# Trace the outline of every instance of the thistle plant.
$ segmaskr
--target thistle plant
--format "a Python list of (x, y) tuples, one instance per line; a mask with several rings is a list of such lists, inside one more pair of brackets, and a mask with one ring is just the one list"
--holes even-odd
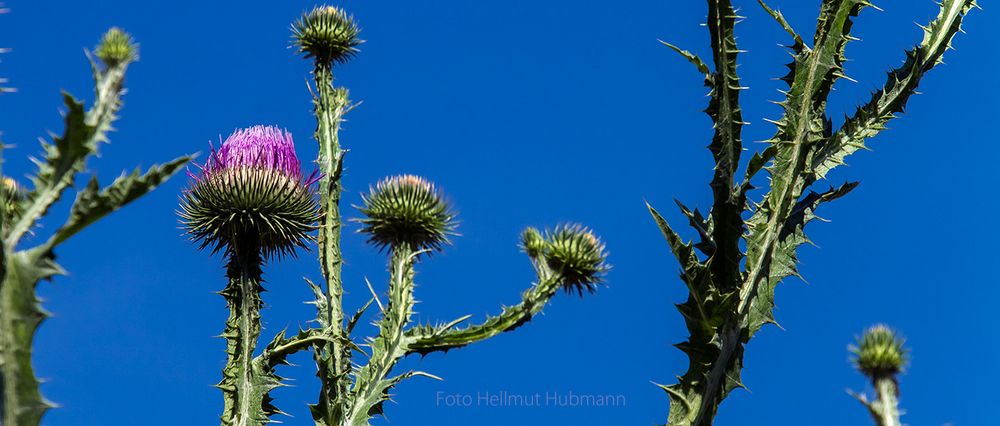
[[(380, 413), (394, 386), (413, 376), (436, 377), (422, 371), (393, 372), (402, 358), (463, 347), (515, 329), (530, 321), (560, 289), (581, 294), (595, 291), (608, 269), (603, 243), (590, 230), (578, 225), (561, 225), (545, 232), (530, 227), (522, 234), (522, 245), (538, 278), (522, 295), (522, 301), (479, 323), (460, 328), (471, 315), (436, 325), (414, 324), (412, 317), (416, 301), (414, 293), (417, 265), (448, 245), (456, 230), (456, 216), (441, 190), (427, 179), (411, 175), (390, 176), (374, 184), (357, 205), (359, 232), (387, 256), (389, 276), (384, 302), (370, 283), (351, 283), (353, 290), (369, 289), (373, 297), (349, 318), (344, 314), (341, 237), (344, 220), (340, 211), (344, 154), (338, 135), (345, 114), (352, 108), (346, 88), (334, 86), (334, 66), (346, 63), (358, 53), (360, 27), (343, 9), (321, 5), (292, 23), (293, 43), (299, 53), (312, 62), (314, 114), (317, 122), (318, 172), (316, 179), (304, 179), (289, 135), (274, 128), (256, 128), (235, 132), (193, 177), (190, 187), (183, 196), (180, 217), (194, 242), (229, 257), (229, 284), (223, 292), (231, 311), (223, 336), (227, 341), (228, 360), (219, 386), (225, 397), (222, 425), (261, 425), (273, 421), (272, 416), (281, 412), (273, 403), (270, 392), (283, 383), (275, 368), (287, 364), (288, 356), (301, 351), (312, 351), (321, 390), (310, 410), (315, 424), (325, 426), (366, 425)], [(264, 261), (275, 261), (308, 245), (315, 228), (321, 281), (306, 281), (315, 296), (315, 325), (290, 335), (283, 329), (254, 356), (261, 327), (261, 268)], [(352, 335), (358, 323), (373, 304), (379, 308), (376, 336), (360, 339)]]
[(850, 347), (855, 367), (870, 380), (876, 391), (877, 398), (871, 401), (863, 394), (851, 392), (868, 410), (877, 426), (901, 426), (900, 417), (901, 413), (898, 407), (898, 396), (899, 392), (897, 375), (904, 369), (908, 359), (908, 351), (904, 346), (904, 339), (895, 331), (887, 326), (879, 324), (871, 327), (865, 331), (856, 344)]
[[(848, 194), (858, 183), (850, 182), (825, 190), (810, 190), (850, 155), (865, 147), (865, 141), (879, 134), (904, 109), (925, 74), (941, 62), (965, 16), (977, 3), (973, 0), (942, 0), (937, 17), (923, 28), (923, 39), (905, 54), (903, 64), (889, 72), (886, 84), (836, 128), (827, 114), (828, 96), (837, 81), (845, 77), (845, 50), (852, 37), (852, 21), (873, 4), (865, 0), (823, 0), (812, 45), (808, 45), (779, 12), (757, 1), (792, 38), (790, 72), (781, 79), (790, 86), (779, 104), (785, 115), (772, 122), (778, 129), (765, 148), (748, 159), (742, 179), (737, 176), (743, 147), (741, 133), (744, 123), (739, 98), (742, 87), (737, 71), (736, 22), (740, 20), (730, 0), (708, 0), (708, 24), (714, 69), (695, 54), (670, 44), (664, 43), (695, 65), (711, 92), (707, 112), (714, 124), (714, 134), (709, 148), (716, 163), (712, 180), (713, 205), (707, 217), (677, 202), (698, 237), (698, 243), (686, 242), (653, 207), (648, 208), (682, 268), (681, 279), (690, 291), (687, 301), (678, 305), (691, 337), (676, 346), (688, 355), (690, 366), (675, 385), (661, 386), (670, 399), (668, 425), (711, 425), (721, 402), (735, 389), (744, 386), (740, 379), (745, 345), (766, 324), (773, 323), (774, 291), (777, 284), (789, 276), (798, 276), (796, 248), (809, 241), (804, 232), (805, 225), (815, 219), (818, 206)], [(770, 178), (766, 194), (758, 201), (750, 201), (754, 178), (765, 169)]]
[[(184, 194), (180, 213), (184, 225), (193, 240), (215, 252), (223, 252), (228, 259), (226, 273), (229, 283), (221, 293), (226, 300), (230, 313), (222, 336), (226, 339), (228, 359), (223, 371), (223, 380), (217, 385), (225, 393), (225, 406), (222, 418), (224, 424), (254, 424), (277, 412), (265, 397), (268, 391), (279, 385), (277, 377), (259, 372), (260, 366), (253, 363), (253, 355), (261, 329), (262, 263), (285, 254), (293, 254), (295, 248), (303, 245), (319, 216), (310, 180), (304, 180), (290, 134), (275, 127), (257, 126), (237, 131), (227, 138), (218, 151), (214, 151), (198, 175), (193, 176), (190, 188)], [(246, 410), (247, 405), (256, 407), (256, 411)]]
[(0, 424), (23, 426), (38, 425), (45, 412), (53, 405), (42, 397), (32, 364), (32, 342), (38, 327), (49, 314), (40, 307), (36, 291), (39, 282), (63, 274), (63, 270), (55, 261), (55, 251), (58, 246), (90, 225), (151, 191), (182, 168), (191, 157), (183, 156), (164, 164), (151, 166), (144, 174), (138, 169), (131, 173), (122, 175), (106, 186), (101, 186), (95, 175), (77, 191), (67, 219), (48, 236), (36, 231), (40, 222), (44, 221), (51, 207), (75, 184), (77, 175), (85, 171), (88, 159), (97, 155), (100, 143), (105, 142), (120, 109), (127, 67), (138, 58), (137, 46), (129, 35), (120, 29), (113, 28), (106, 33), (90, 58), (95, 82), (95, 98), (92, 106), (86, 110), (82, 102), (65, 93), (65, 129), (49, 143), (43, 142), (43, 158), (35, 161), (38, 168), (28, 186), (10, 177), (3, 177), (2, 198), (0, 205), (3, 245), (0, 269), (3, 279), (0, 289), (0, 394)]

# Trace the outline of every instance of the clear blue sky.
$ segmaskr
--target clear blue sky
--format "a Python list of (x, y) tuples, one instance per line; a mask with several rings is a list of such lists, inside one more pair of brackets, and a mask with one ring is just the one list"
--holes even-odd
[[(419, 320), (434, 321), (498, 311), (500, 304), (513, 304), (533, 277), (526, 259), (515, 246), (522, 228), (575, 220), (590, 225), (606, 239), (614, 266), (607, 287), (592, 297), (559, 296), (531, 325), (469, 348), (406, 361), (402, 368), (420, 368), (446, 380), (413, 379), (400, 386), (382, 424), (648, 425), (665, 420), (667, 397), (649, 382), (670, 383), (687, 365), (673, 345), (687, 336), (674, 304), (686, 298), (676, 264), (642, 204), (645, 198), (681, 226), (673, 197), (707, 211), (711, 165), (705, 91), (692, 67), (656, 41), (659, 37), (708, 56), (702, 1), (442, 1), (342, 3), (364, 27), (362, 55), (336, 72), (361, 105), (351, 113), (342, 135), (347, 154), (345, 206), (360, 201), (359, 193), (386, 174), (421, 173), (444, 187), (460, 213), (462, 238), (419, 267)], [(911, 369), (901, 378), (906, 422), (915, 425), (985, 425), (995, 421), (997, 370), (988, 362), (999, 349), (994, 311), (1000, 292), (995, 243), (997, 137), (993, 129), (1000, 89), (991, 76), (998, 67), (1000, 26), (990, 1), (973, 14), (942, 67), (929, 74), (905, 116), (830, 180), (861, 179), (858, 190), (821, 211), (832, 222), (812, 225), (810, 235), (821, 248), (802, 249), (802, 271), (809, 284), (794, 280), (779, 288), (777, 318), (784, 328), (769, 327), (749, 345), (743, 379), (752, 392), (737, 391), (721, 408), (718, 425), (867, 425), (867, 413), (843, 391), (867, 387), (848, 362), (847, 344), (867, 325), (884, 321), (904, 331), (914, 352)], [(122, 119), (93, 169), (107, 182), (125, 168), (200, 150), (237, 127), (276, 123), (295, 134), (301, 158), (314, 158), (312, 109), (305, 82), (310, 65), (289, 50), (289, 23), (313, 3), (252, 1), (100, 2), (7, 0), (12, 13), (0, 17), (0, 45), (11, 48), (0, 68), (19, 92), (0, 96), (6, 153), (5, 172), (20, 177), (31, 171), (26, 156), (38, 153), (36, 138), (61, 129), (59, 89), (90, 99), (91, 81), (83, 54), (111, 24), (124, 26), (141, 42), (141, 61), (130, 70)], [(38, 333), (36, 365), (48, 397), (63, 406), (46, 416), (47, 425), (213, 425), (222, 407), (216, 383), (225, 358), (219, 333), (225, 318), (222, 259), (199, 252), (181, 236), (174, 210), (185, 179), (179, 178), (61, 246), (58, 260), (72, 274), (41, 285), (46, 308), (56, 313)], [(914, 22), (927, 22), (937, 11), (932, 1), (884, 1), (858, 19), (847, 72), (860, 83), (841, 82), (831, 99), (836, 118), (854, 109), (921, 35)], [(751, 0), (740, 0), (747, 21), (738, 27), (742, 55), (747, 142), (769, 138), (780, 109), (765, 101), (777, 99), (787, 55), (778, 45), (788, 38)], [(265, 337), (311, 319), (310, 293), (300, 277), (319, 277), (313, 252), (266, 268)], [(459, 408), (436, 406), (436, 394), (521, 393), (621, 394), (628, 406), (616, 408)], [(366, 302), (365, 277), (383, 287), (385, 259), (356, 233), (345, 237), (347, 309)], [(282, 371), (296, 386), (274, 393), (290, 424), (311, 424), (305, 403), (316, 399), (312, 360), (304, 353)], [(811, 34), (820, 0), (772, 0), (801, 32)]]

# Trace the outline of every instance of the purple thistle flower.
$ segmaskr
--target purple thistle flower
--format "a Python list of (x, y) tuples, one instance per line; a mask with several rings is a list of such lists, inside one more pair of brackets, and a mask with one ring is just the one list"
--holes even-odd
[(286, 131), (274, 126), (258, 126), (237, 130), (226, 139), (217, 151), (213, 148), (212, 152), (203, 169), (205, 178), (224, 170), (246, 167), (275, 170), (299, 182), (303, 177), (299, 161), (296, 155), (292, 135)]
[(303, 247), (320, 216), (313, 186), (317, 179), (315, 173), (304, 179), (290, 133), (275, 126), (255, 126), (237, 130), (227, 138), (217, 150), (213, 148), (210, 156), (197, 175), (191, 174), (191, 186), (184, 193), (179, 214), (191, 237), (203, 247), (212, 247), (214, 251), (232, 251), (234, 244), (251, 244), (243, 248), (260, 251), (265, 258), (292, 253), (295, 247)]

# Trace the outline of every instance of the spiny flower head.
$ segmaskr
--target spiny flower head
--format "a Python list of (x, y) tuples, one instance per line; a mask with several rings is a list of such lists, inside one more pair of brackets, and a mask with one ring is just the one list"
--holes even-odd
[(233, 251), (235, 244), (251, 243), (267, 258), (283, 254), (292, 254), (295, 247), (303, 247), (319, 216), (312, 185), (315, 179), (304, 179), (291, 135), (287, 132), (275, 127), (256, 126), (246, 129), (237, 130), (225, 140), (217, 151), (213, 149), (212, 154), (198, 175), (192, 175), (191, 187), (183, 195), (180, 215), (187, 232), (203, 247), (212, 247), (213, 251)]
[(135, 43), (131, 35), (117, 27), (113, 27), (106, 32), (95, 51), (96, 56), (102, 60), (106, 66), (113, 66), (123, 62), (132, 62), (138, 58), (138, 47)]
[(596, 291), (596, 286), (602, 282), (603, 278), (609, 267), (606, 263), (607, 256), (604, 244), (588, 229), (579, 225), (572, 224), (560, 226), (546, 235), (545, 242), (544, 257), (549, 267), (562, 277), (564, 289), (568, 292), (575, 291), (582, 295), (584, 291), (591, 292)]
[(358, 220), (363, 226), (360, 232), (368, 234), (370, 242), (380, 247), (406, 247), (416, 250), (429, 249), (440, 250), (443, 244), (448, 243), (448, 235), (453, 234), (455, 226), (454, 215), (440, 193), (433, 184), (420, 177), (411, 174), (386, 178), (372, 187), (367, 195), (363, 195), (363, 205), (356, 208), (367, 217)]
[(317, 6), (310, 12), (306, 13), (292, 25), (293, 42), (298, 48), (299, 53), (303, 53), (306, 58), (314, 58), (318, 62), (326, 64), (331, 62), (342, 63), (347, 61), (359, 52), (357, 48), (363, 41), (358, 38), (360, 29), (352, 16), (348, 15), (343, 9), (331, 6)]
[(859, 371), (872, 379), (892, 377), (902, 371), (908, 356), (907, 349), (903, 347), (905, 340), (889, 327), (882, 324), (869, 327), (859, 339), (857, 344), (850, 347), (850, 351), (854, 354), (854, 362)]

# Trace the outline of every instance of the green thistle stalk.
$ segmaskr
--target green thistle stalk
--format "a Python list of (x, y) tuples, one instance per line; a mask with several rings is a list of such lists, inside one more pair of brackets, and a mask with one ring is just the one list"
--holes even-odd
[(265, 260), (293, 254), (296, 247), (303, 247), (319, 216), (311, 188), (312, 179), (304, 179), (290, 134), (274, 127), (257, 126), (234, 132), (209, 159), (184, 195), (180, 214), (183, 224), (194, 241), (202, 247), (225, 253), (229, 258), (227, 268), (228, 285), (220, 294), (226, 299), (230, 314), (222, 335), (227, 341), (227, 363), (222, 372), (223, 378), (217, 386), (223, 391), (225, 405), (221, 420), (223, 425), (258, 425), (268, 423), (270, 416), (279, 412), (270, 402), (269, 392), (280, 385), (280, 378), (273, 374), (274, 364), (259, 363), (253, 356), (261, 330), (262, 286), (262, 265)]
[(355, 426), (367, 426), (370, 418), (383, 412), (382, 405), (389, 395), (389, 390), (401, 379), (388, 377), (392, 370), (400, 359), (406, 355), (408, 348), (404, 334), (405, 328), (410, 321), (415, 302), (413, 293), (414, 287), (414, 265), (420, 252), (407, 244), (391, 247), (392, 254), (389, 262), (390, 276), (388, 304), (379, 323), (379, 334), (370, 343), (373, 358), (357, 372), (356, 386), (352, 389), (353, 399), (349, 402), (350, 410), (341, 424)]
[(316, 93), (313, 100), (317, 126), (315, 138), (319, 145), (318, 161), (322, 175), (319, 182), (320, 202), (324, 214), (319, 227), (319, 258), (324, 280), (324, 287), (316, 293), (324, 299), (317, 307), (322, 307), (318, 320), (332, 337), (331, 341), (316, 347), (314, 354), (322, 384), (318, 403), (312, 409), (314, 418), (327, 424), (335, 424), (343, 418), (347, 406), (343, 396), (347, 394), (350, 383), (351, 355), (350, 340), (344, 329), (342, 269), (340, 200), (342, 189), (341, 179), (344, 151), (339, 144), (339, 127), (349, 107), (348, 93), (346, 89), (334, 87), (333, 65), (349, 61), (357, 52), (357, 46), (363, 42), (358, 37), (360, 30), (353, 18), (341, 9), (320, 5), (292, 25), (293, 41), (305, 58), (313, 58), (313, 74)]
[(250, 236), (235, 243), (236, 247), (230, 250), (226, 273), (229, 283), (220, 294), (226, 299), (229, 315), (222, 335), (227, 341), (227, 362), (223, 372), (223, 378), (217, 386), (226, 394), (223, 412), (220, 418), (223, 425), (255, 425), (268, 423), (268, 417), (278, 411), (270, 403), (266, 392), (277, 386), (276, 382), (269, 382), (253, 364), (253, 355), (261, 330), (261, 310), (263, 306), (261, 295), (263, 291), (262, 278), (260, 244), (256, 237)]
[[(339, 210), (344, 151), (340, 145), (338, 133), (343, 116), (349, 109), (346, 89), (334, 87), (333, 65), (344, 63), (357, 53), (359, 28), (350, 16), (340, 9), (324, 6), (315, 8), (292, 25), (294, 42), (304, 57), (312, 59), (315, 83), (314, 108), (317, 124), (320, 206), (322, 214), (319, 224), (319, 258), (324, 281), (319, 286), (309, 282), (314, 293), (318, 327), (301, 331), (292, 337), (280, 331), (252, 364), (271, 372), (275, 366), (286, 364), (288, 355), (312, 348), (321, 385), (318, 401), (310, 407), (315, 424), (322, 426), (367, 425), (374, 416), (379, 416), (392, 388), (409, 377), (433, 375), (415, 370), (394, 375), (393, 369), (405, 356), (447, 350), (471, 344), (514, 329), (530, 321), (561, 288), (582, 293), (594, 291), (607, 270), (603, 243), (587, 229), (577, 226), (564, 226), (545, 234), (529, 228), (523, 242), (538, 276), (538, 283), (523, 294), (521, 303), (468, 328), (455, 328), (470, 316), (435, 326), (410, 324), (414, 305), (414, 280), (416, 264), (447, 245), (455, 229), (455, 215), (436, 186), (421, 177), (406, 175), (387, 178), (374, 185), (357, 208), (365, 216), (357, 220), (372, 245), (389, 251), (388, 302), (384, 304), (369, 283), (373, 298), (346, 321), (342, 305), (344, 291), (341, 276), (342, 255), (340, 245), (342, 218)], [(380, 307), (379, 334), (360, 345), (350, 337), (355, 326), (373, 303)], [(355, 363), (351, 357), (355, 350), (369, 355), (366, 363)]]
[(532, 319), (562, 289), (568, 293), (576, 292), (581, 295), (595, 291), (597, 286), (603, 282), (605, 273), (610, 269), (606, 262), (607, 255), (603, 243), (588, 229), (579, 225), (570, 224), (558, 226), (552, 231), (542, 232), (534, 228), (528, 228), (522, 234), (522, 248), (529, 257), (538, 279), (534, 285), (522, 293), (521, 302), (516, 305), (504, 308), (499, 315), (490, 317), (484, 322), (464, 328), (454, 328), (458, 324), (465, 321), (468, 317), (435, 327), (427, 326), (415, 327), (407, 332), (410, 342), (408, 346), (411, 353), (424, 355), (438, 351), (445, 351), (469, 345), (521, 327)]
[(898, 376), (906, 365), (908, 357), (908, 351), (904, 346), (905, 340), (893, 330), (887, 326), (879, 324), (867, 329), (859, 339), (856, 345), (850, 347), (857, 369), (870, 380), (876, 391), (877, 399), (870, 402), (865, 395), (851, 392), (868, 410), (877, 426), (901, 426), (900, 413), (898, 406)]
[[(712, 180), (713, 205), (707, 217), (678, 203), (680, 210), (699, 237), (696, 243), (686, 242), (653, 207), (648, 209), (681, 266), (681, 279), (689, 290), (688, 300), (677, 306), (691, 336), (677, 347), (689, 356), (689, 367), (676, 384), (662, 387), (670, 401), (668, 424), (680, 426), (710, 426), (722, 402), (733, 391), (743, 386), (741, 375), (745, 346), (762, 327), (775, 321), (773, 315), (775, 287), (788, 277), (799, 276), (796, 249), (809, 240), (803, 231), (821, 205), (844, 196), (857, 186), (856, 181), (814, 192), (810, 188), (886, 128), (886, 124), (902, 112), (925, 74), (940, 63), (968, 12), (977, 5), (975, 0), (943, 0), (937, 17), (923, 28), (923, 40), (906, 54), (904, 64), (890, 72), (886, 84), (838, 128), (833, 127), (826, 110), (828, 96), (840, 78), (845, 78), (846, 46), (855, 39), (851, 33), (854, 19), (873, 4), (866, 0), (823, 0), (812, 45), (795, 31), (781, 13), (757, 1), (792, 39), (790, 71), (782, 80), (790, 86), (778, 104), (785, 110), (781, 119), (769, 120), (777, 129), (768, 146), (748, 159), (744, 177), (737, 177), (743, 149), (741, 137), (743, 119), (739, 95), (743, 89), (737, 70), (736, 24), (741, 18), (730, 0), (708, 0), (708, 27), (714, 68), (693, 53), (670, 44), (663, 43), (694, 65), (711, 92), (707, 112), (715, 126), (710, 148), (715, 164)], [(770, 175), (767, 191), (758, 202), (750, 199), (754, 178), (764, 170)]]
[(64, 132), (50, 143), (43, 143), (44, 157), (36, 162), (38, 170), (31, 180), (32, 188), (28, 190), (10, 178), (4, 178), (3, 197), (0, 208), (3, 244), (0, 292), (0, 404), (0, 425), (37, 426), (51, 405), (39, 392), (39, 380), (35, 377), (32, 364), (32, 347), (35, 331), (48, 314), (41, 306), (35, 291), (40, 282), (65, 273), (55, 262), (55, 251), (58, 246), (90, 225), (148, 193), (181, 169), (192, 157), (185, 156), (161, 165), (155, 165), (143, 173), (138, 169), (129, 174), (124, 174), (103, 188), (95, 176), (78, 189), (66, 220), (39, 244), (23, 248), (25, 235), (34, 233), (38, 223), (48, 214), (49, 210), (75, 183), (77, 175), (84, 171), (89, 158), (96, 156), (100, 144), (107, 141), (107, 136), (121, 106), (125, 73), (129, 65), (137, 59), (137, 48), (129, 35), (120, 29), (112, 29), (106, 33), (95, 52), (100, 62), (91, 61), (95, 82), (95, 100), (90, 109), (68, 94), (64, 95), (66, 108)]

